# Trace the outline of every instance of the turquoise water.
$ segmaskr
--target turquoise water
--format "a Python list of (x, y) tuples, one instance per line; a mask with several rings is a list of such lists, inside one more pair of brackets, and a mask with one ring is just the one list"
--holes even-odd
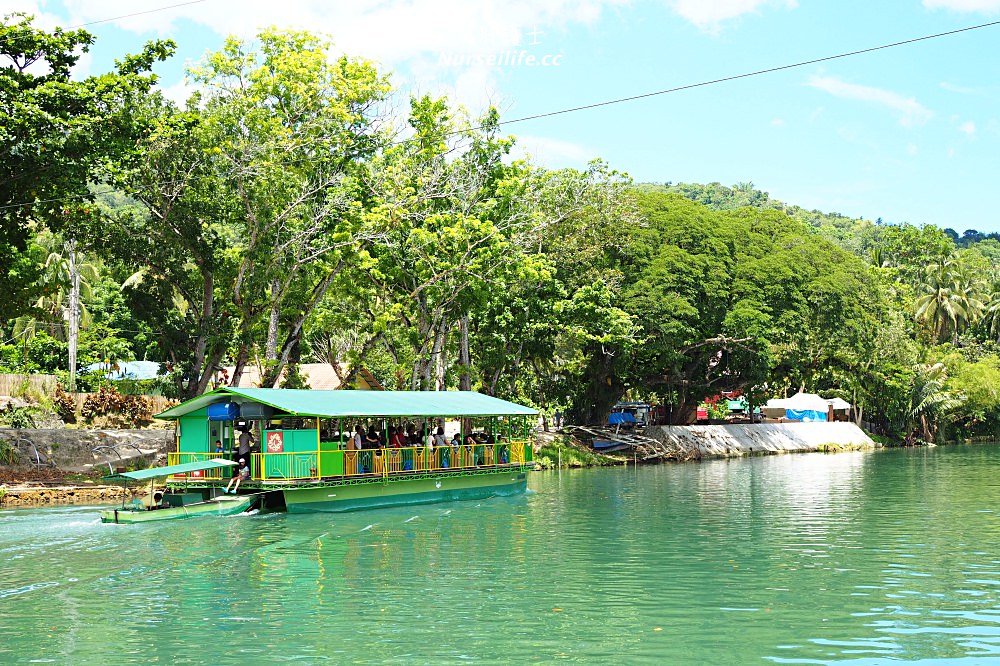
[(1000, 446), (981, 446), (829, 455), (807, 454), (655, 467), (532, 474), (526, 497), (328, 515), (263, 514), (230, 518), (202, 518), (132, 526), (101, 525), (94, 507), (0, 511), (0, 664), (53, 662), (62, 664), (453, 663), (698, 663), (1000, 664)]

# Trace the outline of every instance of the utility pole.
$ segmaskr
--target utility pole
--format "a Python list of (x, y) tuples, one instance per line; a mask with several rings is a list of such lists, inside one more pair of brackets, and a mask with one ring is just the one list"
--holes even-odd
[(80, 277), (76, 251), (76, 239), (67, 241), (66, 250), (68, 255), (70, 279), (69, 306), (67, 310), (68, 330), (69, 376), (69, 392), (76, 392), (77, 358), (77, 345), (80, 316)]

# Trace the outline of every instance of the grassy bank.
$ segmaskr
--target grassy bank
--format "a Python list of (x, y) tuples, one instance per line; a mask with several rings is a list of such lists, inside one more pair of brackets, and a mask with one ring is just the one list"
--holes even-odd
[(627, 462), (628, 458), (621, 455), (596, 453), (588, 446), (579, 440), (569, 435), (547, 433), (539, 436), (541, 440), (541, 447), (535, 458), (536, 462), (544, 469), (555, 469), (560, 465), (565, 468), (580, 467), (618, 466)]

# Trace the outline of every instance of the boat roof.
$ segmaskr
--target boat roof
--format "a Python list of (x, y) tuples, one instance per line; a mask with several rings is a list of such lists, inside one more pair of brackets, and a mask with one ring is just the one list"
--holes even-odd
[(238, 388), (224, 387), (187, 401), (156, 415), (157, 419), (175, 419), (225, 399), (239, 403), (254, 402), (264, 404), (291, 415), (326, 418), (345, 417), (404, 417), (537, 415), (535, 409), (472, 391), (387, 391)]
[(113, 478), (125, 478), (135, 480), (145, 480), (153, 478), (198, 471), (234, 466), (239, 464), (233, 461), (224, 459), (213, 459), (211, 460), (199, 461), (174, 465), (120, 473), (113, 475)]

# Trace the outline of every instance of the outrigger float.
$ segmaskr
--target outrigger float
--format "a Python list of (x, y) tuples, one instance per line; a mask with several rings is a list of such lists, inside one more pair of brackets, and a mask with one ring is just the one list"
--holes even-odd
[[(534, 467), (530, 435), (537, 410), (471, 391), (434, 392), (333, 390), (245, 389), (226, 387), (202, 395), (158, 414), (155, 418), (175, 421), (176, 451), (167, 455), (170, 466), (239, 459), (238, 443), (241, 432), (252, 432), (262, 448), (249, 454), (250, 478), (240, 482), (238, 494), (221, 497), (261, 496), (264, 508), (294, 513), (347, 511), (378, 507), (516, 495), (526, 491), (526, 472)], [(172, 496), (196, 497), (202, 502), (216, 502), (231, 478), (229, 465), (171, 473), (165, 482)], [(457, 431), (459, 445), (427, 445), (427, 436), (446, 424), (450, 435)], [(359, 426), (377, 436), (359, 451), (353, 447), (352, 435)], [(393, 428), (409, 434), (406, 446), (394, 446), (387, 433)], [(215, 453), (220, 442), (224, 452)]]
[(174, 475), (227, 469), (238, 464), (232, 461), (217, 459), (115, 474), (105, 478), (122, 481), (124, 491), (130, 481), (150, 481), (150, 492), (146, 503), (139, 499), (133, 499), (130, 505), (126, 503), (125, 494), (120, 508), (108, 509), (101, 512), (101, 520), (105, 523), (135, 523), (166, 520), (203, 515), (217, 515), (226, 516), (239, 514), (249, 510), (259, 503), (261, 496), (252, 494), (245, 495), (211, 494), (207, 499), (202, 494), (186, 493), (154, 492), (154, 480)]

